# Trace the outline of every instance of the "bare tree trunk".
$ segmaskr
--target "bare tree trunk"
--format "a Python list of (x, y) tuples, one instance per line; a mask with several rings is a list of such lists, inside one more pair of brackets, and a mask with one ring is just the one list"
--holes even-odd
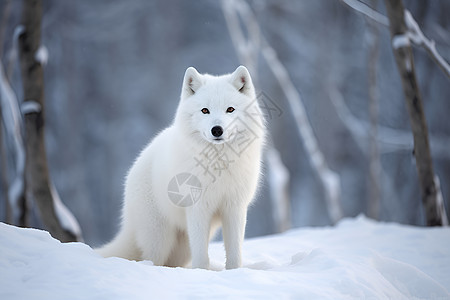
[[(7, 162), (4, 142), (3, 137), (2, 107), (0, 103), (0, 166), (1, 164), (0, 171), (0, 185), (5, 203), (5, 223), (11, 224), (12, 220), (11, 213), (11, 208), (8, 193), (7, 166)], [(3, 52), (3, 39), (7, 22), (9, 19), (10, 3), (8, 0), (2, 8), (3, 10), (2, 21), (0, 25), (0, 65)]]
[[(21, 159), (21, 154), (17, 153), (16, 152), (17, 158), (15, 169), (16, 173), (16, 178), (10, 183), (14, 186), (10, 187), (8, 184), (8, 174), (7, 159), (3, 142), (8, 140), (8, 132), (6, 124), (7, 120), (3, 120), (2, 119), (6, 134), (5, 141), (2, 136), (2, 130), (0, 127), (0, 151), (2, 168), (1, 166), (2, 177), (1, 181), (5, 202), (5, 222), (11, 224), (16, 224), (22, 227), (27, 227), (29, 224), (29, 207), (25, 192), (25, 179), (18, 180), (18, 178), (24, 176), (23, 172), (17, 172), (23, 165), (19, 162)], [(7, 0), (2, 8), (3, 12), (0, 27), (0, 59), (3, 57), (4, 39), (5, 32), (10, 18), (12, 2)], [(7, 97), (7, 95), (11, 95), (8, 91), (13, 92), (9, 85), (7, 77), (3, 70), (2, 62), (0, 61), (0, 86), (2, 97)], [(14, 127), (19, 124), (17, 123), (10, 127), (16, 129), (9, 132), (17, 135), (21, 133), (20, 127)], [(15, 147), (20, 147), (17, 137), (15, 138)], [(13, 197), (9, 194), (11, 190), (14, 190), (14, 195)], [(16, 100), (18, 99), (9, 99), (2, 103), (3, 104), (9, 101)], [(0, 106), (0, 119), (2, 115), (2, 109)], [(12, 107), (13, 103), (8, 102)], [(21, 184), (16, 184), (20, 182)]]
[(7, 165), (5, 149), (4, 150), (3, 135), (2, 120), (1, 105), (0, 108), (0, 166), (1, 164), (0, 173), (0, 187), (2, 191), (2, 195), (5, 202), (5, 214), (4, 219), (6, 223), (11, 224), (12, 219), (11, 216), (11, 208), (8, 195), (7, 171)]
[(29, 184), (33, 197), (37, 204), (43, 223), (54, 237), (64, 242), (76, 240), (75, 236), (71, 233), (63, 228), (56, 214), (54, 207), (54, 201), (51, 193), (48, 167), (44, 139), (44, 98), (43, 69), (40, 61), (36, 60), (36, 54), (40, 46), (42, 9), (42, 0), (25, 0), (23, 4), (22, 24), (24, 28), (22, 32), (19, 36), (19, 50), (24, 96), (23, 105), (29, 107), (24, 115), (25, 123), (27, 162), (27, 169)]
[(415, 74), (414, 63), (412, 49), (407, 33), (408, 29), (405, 20), (405, 13), (403, 4), (401, 0), (385, 0), (385, 3), (390, 24), (390, 28), (393, 50), (397, 66), (401, 77), (402, 85), (409, 114), (414, 141), (414, 151), (420, 186), (422, 201), (425, 208), (426, 218), (426, 222), (428, 226), (442, 225), (443, 215), (445, 211), (443, 207), (439, 207), (437, 203), (437, 192), (429, 144), (427, 127), (421, 97)]
[[(378, 133), (378, 97), (376, 75), (377, 60), (379, 55), (379, 34), (378, 29), (373, 20), (369, 19), (368, 18), (367, 23), (369, 27), (368, 36), (369, 34), (369, 59), (368, 63), (369, 91), (369, 114), (370, 118), (369, 149), (369, 193), (368, 216), (374, 219), (378, 219), (379, 217), (381, 192), (380, 178), (381, 174), (381, 165), (377, 139)], [(372, 6), (376, 6), (376, 0), (372, 0)]]

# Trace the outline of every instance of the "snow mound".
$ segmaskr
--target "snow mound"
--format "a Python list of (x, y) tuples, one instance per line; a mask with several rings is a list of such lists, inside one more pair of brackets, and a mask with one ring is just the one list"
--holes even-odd
[(270, 299), (277, 297), (303, 299), (359, 299), (363, 298), (378, 299), (450, 299), (450, 228), (422, 228), (374, 222), (362, 217), (342, 221), (335, 227), (298, 229), (279, 235), (248, 240), (244, 244), (244, 268), (223, 272), (224, 252), (222, 243), (213, 243), (210, 247), (211, 264), (214, 271), (195, 269), (156, 267), (150, 261), (137, 262), (116, 258), (103, 259), (87, 245), (80, 243), (63, 244), (52, 238), (47, 232), (33, 229), (22, 229), (0, 223), (0, 299), (127, 299), (208, 298)]

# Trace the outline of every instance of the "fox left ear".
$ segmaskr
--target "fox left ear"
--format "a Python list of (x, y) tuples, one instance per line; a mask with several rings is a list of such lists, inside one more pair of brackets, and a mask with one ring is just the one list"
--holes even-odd
[(198, 72), (194, 67), (189, 67), (186, 71), (184, 76), (182, 92), (182, 98), (186, 98), (196, 93), (199, 88), (200, 88), (202, 84), (202, 80), (201, 76)]
[(249, 73), (246, 67), (241, 65), (233, 72), (231, 78), (231, 82), (236, 89), (240, 92), (248, 96), (250, 96), (253, 86), (251, 78)]

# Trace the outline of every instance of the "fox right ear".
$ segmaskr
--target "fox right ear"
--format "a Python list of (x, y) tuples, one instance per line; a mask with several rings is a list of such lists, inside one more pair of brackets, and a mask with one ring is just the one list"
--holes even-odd
[(241, 65), (231, 74), (231, 82), (236, 89), (240, 92), (248, 96), (251, 96), (252, 92), (252, 90), (254, 90), (251, 78), (249, 72), (246, 67)]
[(182, 92), (186, 98), (187, 97), (190, 96), (196, 93), (196, 91), (200, 88), (202, 84), (202, 80), (201, 76), (198, 72), (194, 67), (189, 67), (186, 71), (184, 77), (183, 84), (183, 88)]

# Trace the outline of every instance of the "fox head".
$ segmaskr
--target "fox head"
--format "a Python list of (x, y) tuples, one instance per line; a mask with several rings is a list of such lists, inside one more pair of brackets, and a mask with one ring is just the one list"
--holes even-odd
[(214, 76), (207, 74), (200, 74), (194, 67), (190, 67), (185, 71), (180, 101), (175, 120), (178, 127), (197, 141), (215, 144), (227, 144), (236, 146), (236, 143), (244, 144), (250, 140), (263, 137), (263, 121), (251, 77), (246, 67), (240, 65), (233, 73), (220, 76)]

